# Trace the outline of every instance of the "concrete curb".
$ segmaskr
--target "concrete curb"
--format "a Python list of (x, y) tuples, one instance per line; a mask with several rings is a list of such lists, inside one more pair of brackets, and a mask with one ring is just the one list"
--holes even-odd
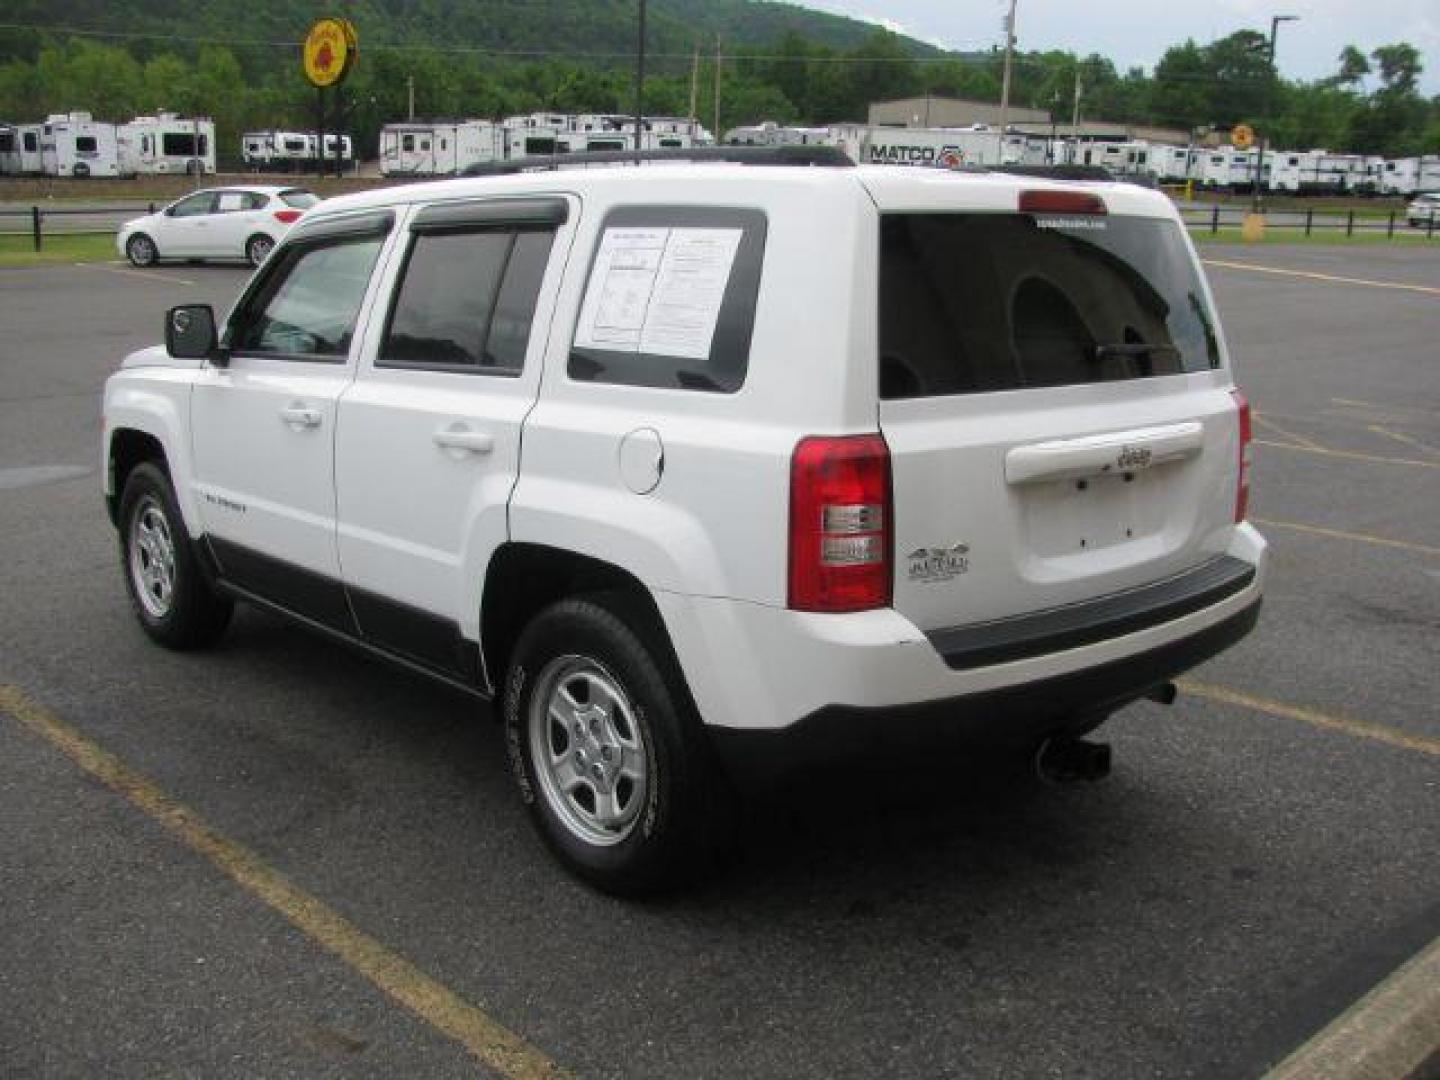
[(1440, 1074), (1440, 937), (1435, 940), (1269, 1072), (1265, 1080), (1418, 1080)]

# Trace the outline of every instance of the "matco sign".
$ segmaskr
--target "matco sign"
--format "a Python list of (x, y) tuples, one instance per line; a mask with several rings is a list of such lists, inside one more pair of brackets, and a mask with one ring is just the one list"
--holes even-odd
[(957, 144), (934, 146), (915, 143), (891, 142), (870, 142), (865, 150), (864, 159), (866, 163), (912, 165), (953, 168), (965, 165), (965, 151)]

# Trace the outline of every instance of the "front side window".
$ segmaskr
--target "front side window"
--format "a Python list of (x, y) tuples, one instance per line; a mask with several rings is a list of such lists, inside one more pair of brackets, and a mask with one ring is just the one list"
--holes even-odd
[(168, 212), (171, 217), (182, 218), (198, 216), (208, 214), (214, 211), (216, 196), (215, 192), (203, 192), (178, 201), (172, 206)]
[(522, 370), (539, 290), (555, 233), (546, 228), (514, 228), (500, 225), (481, 229), (419, 233), (414, 238), (377, 362), (379, 366), (411, 366), (437, 370), (514, 375)]
[(382, 236), (371, 235), (346, 238), (323, 245), (294, 245), (282, 250), (278, 263), (247, 299), (232, 321), (227, 344), (236, 353), (262, 353), (290, 358), (341, 361), (346, 357), (365, 290), (383, 242)]
[(991, 213), (893, 213), (882, 216), (880, 243), (880, 389), (882, 398), (926, 397), (1141, 378), (1207, 370), (1220, 365), (1219, 341), (1201, 282), (1177, 224), (1168, 220), (1130, 217)]

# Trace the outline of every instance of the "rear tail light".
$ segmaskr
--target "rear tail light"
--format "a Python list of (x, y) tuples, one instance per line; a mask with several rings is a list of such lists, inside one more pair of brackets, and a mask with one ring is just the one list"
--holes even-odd
[(1089, 192), (1064, 190), (1042, 190), (1021, 191), (1018, 208), (1021, 213), (1085, 215), (1107, 215), (1107, 207), (1099, 196)]
[(276, 220), (284, 224), (292, 224), (300, 218), (303, 212), (295, 209), (286, 209), (273, 212)]
[(890, 454), (884, 439), (877, 433), (857, 436), (804, 438), (797, 446), (792, 457), (789, 553), (789, 607), (794, 610), (818, 612), (851, 612), (887, 607), (891, 601), (892, 573), (892, 510)]
[(1253, 452), (1251, 410), (1246, 396), (1239, 388), (1229, 391), (1237, 407), (1239, 442), (1239, 455), (1236, 499), (1233, 520), (1237, 523), (1243, 522), (1247, 516), (1250, 487), (1250, 480)]

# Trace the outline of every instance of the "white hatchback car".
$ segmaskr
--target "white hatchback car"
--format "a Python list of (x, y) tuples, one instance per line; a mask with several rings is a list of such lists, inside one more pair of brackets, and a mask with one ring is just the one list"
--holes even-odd
[(1429, 193), (1418, 193), (1408, 205), (1406, 211), (1409, 224), (1414, 227), (1427, 227), (1432, 221), (1440, 224), (1440, 191)]
[(200, 190), (182, 198), (160, 211), (125, 223), (117, 234), (117, 249), (135, 266), (148, 266), (162, 259), (243, 259), (257, 267), (309, 207), (319, 204), (320, 198), (306, 189), (290, 187), (248, 185)]

